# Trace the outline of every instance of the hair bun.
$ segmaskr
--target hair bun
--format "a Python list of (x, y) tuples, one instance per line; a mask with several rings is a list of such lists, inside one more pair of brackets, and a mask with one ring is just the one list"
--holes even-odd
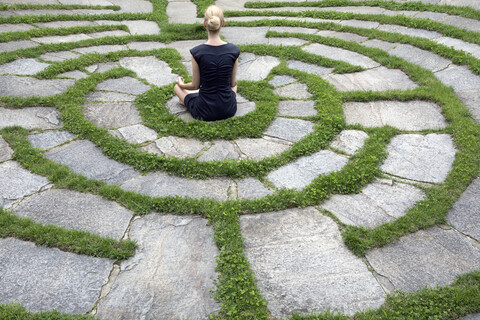
[(216, 16), (213, 16), (212, 18), (207, 21), (208, 30), (216, 31), (217, 30), (220, 28), (221, 22), (220, 18)]
[(217, 31), (221, 28), (223, 21), (223, 12), (218, 6), (212, 5), (207, 8), (205, 12), (205, 17), (204, 15), (206, 29), (209, 31)]

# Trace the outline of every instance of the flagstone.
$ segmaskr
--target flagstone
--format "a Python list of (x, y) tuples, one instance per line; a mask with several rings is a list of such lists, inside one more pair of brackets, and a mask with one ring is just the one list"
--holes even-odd
[(64, 92), (75, 83), (75, 80), (69, 79), (38, 79), (31, 77), (22, 77), (11, 75), (4, 76), (0, 76), (0, 95), (3, 96), (29, 97), (36, 96), (44, 97), (59, 94)]
[(169, 1), (167, 5), (166, 12), (168, 16), (168, 23), (184, 23), (189, 24), (197, 22), (197, 8), (195, 4), (189, 1), (188, 2), (176, 1)]
[(198, 159), (200, 161), (220, 161), (230, 159), (239, 159), (240, 155), (232, 142), (220, 140), (216, 140), (213, 144), (208, 150), (202, 152)]
[(98, 84), (97, 87), (98, 90), (113, 91), (129, 94), (136, 95), (141, 94), (145, 92), (151, 88), (147, 85), (134, 78), (128, 77), (123, 77), (116, 79), (109, 79)]
[(128, 48), (132, 50), (145, 51), (158, 49), (162, 49), (167, 47), (165, 43), (155, 42), (131, 42), (128, 44)]
[(178, 75), (172, 73), (172, 69), (166, 62), (159, 60), (153, 56), (149, 56), (145, 57), (126, 57), (119, 60), (120, 65), (125, 68), (129, 69), (135, 72), (138, 77), (146, 79), (149, 82), (155, 85), (159, 86), (163, 86), (171, 84), (172, 82), (176, 82)]
[(375, 21), (369, 21), (357, 20), (353, 19), (351, 20), (344, 20), (339, 22), (340, 25), (353, 27), (360, 28), (371, 29), (375, 29), (381, 24)]
[(244, 97), (237, 93), (237, 110), (234, 116), (235, 117), (243, 116), (251, 112), (255, 111), (257, 105), (253, 102), (245, 99)]
[(225, 27), (221, 31), (221, 35), (225, 36), (226, 41), (233, 43), (237, 45), (252, 44), (268, 44), (268, 38), (266, 38), (266, 34), (270, 27)]
[(337, 226), (332, 219), (324, 216), (314, 208), (309, 207), (301, 209), (291, 209), (280, 211), (240, 216), (240, 225), (245, 244), (245, 254), (256, 277), (259, 288), (266, 300), (270, 311), (275, 318), (283, 318), (291, 316), (294, 312), (303, 314), (320, 313), (328, 310), (352, 315), (361, 310), (378, 307), (384, 302), (385, 293), (360, 258), (354, 256), (345, 246)]
[(27, 75), (33, 75), (46, 69), (51, 64), (39, 62), (37, 59), (27, 58), (29, 59), (18, 59), (6, 64), (0, 65), (0, 74), (6, 74)]
[(278, 114), (281, 116), (295, 116), (302, 117), (313, 116), (317, 115), (317, 111), (314, 107), (314, 101), (310, 100), (306, 101), (292, 100), (283, 100), (279, 101), (278, 110)]
[(440, 0), (439, 4), (446, 5), (465, 6), (473, 8), (477, 10), (480, 10), (480, 3), (474, 0)]
[(83, 106), (84, 114), (86, 119), (91, 121), (94, 125), (106, 128), (116, 128), (129, 126), (141, 123), (142, 120), (136, 106), (130, 102), (103, 102), (99, 103), (88, 103)]
[(480, 178), (476, 178), (461, 196), (454, 206), (449, 212), (447, 216), (448, 223), (454, 226), (460, 232), (480, 241), (480, 203), (478, 200), (480, 193)]
[(457, 50), (461, 50), (471, 54), (474, 58), (480, 59), (480, 45), (463, 41), (459, 39), (447, 37), (442, 37), (434, 40), (440, 44), (444, 45), (448, 47), (452, 47)]
[(398, 25), (382, 24), (377, 29), (379, 30), (388, 32), (393, 33), (397, 33), (414, 37), (418, 37), (422, 38), (431, 39), (442, 37), (442, 34), (434, 31), (430, 31), (421, 29), (410, 28)]
[(153, 5), (150, 1), (144, 0), (109, 0), (113, 5), (117, 5), (121, 7), (121, 10), (115, 13), (121, 12), (132, 13), (152, 13), (153, 11)]
[(424, 50), (418, 48), (408, 44), (398, 44), (395, 49), (389, 51), (389, 54), (402, 58), (411, 63), (415, 64), (432, 71), (432, 72), (436, 72), (445, 69), (453, 62), (434, 53)]
[(157, 23), (153, 21), (137, 20), (125, 20), (121, 23), (127, 26), (129, 30), (131, 35), (151, 35), (158, 34), (160, 33), (160, 29)]
[(240, 80), (259, 81), (265, 79), (272, 69), (276, 66), (280, 64), (280, 60), (278, 58), (270, 56), (257, 56), (253, 54), (249, 53), (242, 53), (240, 58), (238, 70), (237, 75), (237, 79)]
[(480, 253), (469, 240), (454, 230), (445, 230), (438, 227), (433, 227), (426, 230), (421, 230), (401, 238), (396, 242), (380, 248), (376, 248), (367, 253), (366, 257), (375, 271), (385, 277), (395, 289), (407, 292), (412, 292), (427, 287), (445, 286), (452, 283), (457, 276), (480, 269)]
[(48, 52), (39, 56), (39, 58), (40, 58), (47, 61), (55, 62), (59, 62), (64, 61), (70, 59), (74, 59), (82, 55), (79, 54), (71, 51), (60, 51), (58, 52)]
[(331, 73), (333, 70), (333, 68), (328, 68), (306, 63), (300, 61), (294, 60), (289, 60), (288, 63), (288, 68), (296, 70), (306, 72), (312, 74), (319, 75), (323, 75)]
[(480, 89), (480, 77), (474, 74), (469, 70), (467, 66), (461, 66), (451, 65), (450, 67), (434, 74), (443, 84), (453, 87), (454, 91), (459, 91), (476, 90)]
[(276, 141), (275, 139), (255, 138), (241, 138), (234, 141), (242, 153), (246, 155), (249, 159), (257, 161), (267, 157), (282, 153), (288, 149), (289, 145), (284, 143), (286, 141)]
[(373, 228), (385, 223), (392, 221), (406, 214), (408, 209), (412, 207), (419, 201), (424, 199), (425, 195), (421, 190), (410, 185), (394, 182), (390, 180), (379, 180), (366, 186), (360, 194), (342, 195), (335, 194), (328, 200), (321, 205), (322, 208), (331, 211), (342, 223), (369, 228)]
[(66, 165), (72, 170), (88, 178), (104, 181), (111, 184), (120, 183), (131, 179), (139, 175), (133, 168), (109, 158), (102, 153), (102, 151), (91, 142), (86, 140), (77, 140), (62, 146), (47, 151), (44, 156), (55, 162)]
[(141, 124), (136, 124), (134, 125), (120, 128), (116, 130), (110, 131), (112, 134), (125, 140), (132, 144), (140, 144), (149, 141), (155, 140), (158, 135), (155, 131)]
[(108, 31), (99, 32), (93, 33), (89, 33), (88, 36), (89, 36), (96, 39), (106, 37), (118, 37), (129, 36), (130, 34), (131, 33), (121, 30), (110, 30)]
[(205, 40), (187, 40), (183, 41), (177, 41), (167, 44), (167, 48), (172, 48), (178, 51), (179, 53), (182, 57), (182, 61), (186, 61), (191, 62), (192, 58), (192, 56), (190, 52), (190, 48), (191, 49), (206, 42)]
[(296, 38), (284, 38), (278, 37), (280, 38), (273, 37), (269, 37), (268, 39), (268, 43), (269, 45), (282, 46), (301, 46), (307, 43), (309, 42), (307, 41), (302, 39)]
[[(25, 23), (20, 23), (12, 24), (4, 23), (3, 25), (2, 23), (2, 28), (0, 31), (0, 33), (9, 32), (24, 32), (33, 29), (35, 29), (35, 27)], [(38, 23), (35, 24), (38, 25)]]
[(301, 190), (312, 182), (317, 176), (341, 170), (348, 161), (349, 160), (345, 157), (328, 150), (322, 150), (309, 156), (304, 156), (269, 173), (266, 177), (278, 188), (285, 188), (289, 189), (294, 188)]
[(217, 275), (215, 271), (216, 263), (216, 257), (219, 253), (214, 241), (214, 234), (212, 228), (207, 219), (197, 217), (152, 214), (133, 221), (130, 239), (137, 242), (137, 247), (135, 256), (121, 263), (120, 272), (108, 294), (100, 302), (97, 307), (96, 317), (108, 319), (207, 319), (209, 315), (218, 311), (220, 307), (213, 298), (213, 291)]
[(94, 91), (95, 92), (91, 92), (85, 97), (88, 102), (98, 101), (99, 102), (132, 102), (135, 100), (136, 96), (134, 95), (123, 93), (118, 92), (114, 92)]
[(20, 126), (26, 129), (40, 129), (44, 130), (61, 128), (62, 124), (59, 118), (59, 112), (55, 108), (49, 107), (32, 107), (20, 109), (8, 109), (0, 107), (0, 128), (11, 126)]
[(337, 136), (330, 146), (337, 149), (341, 150), (348, 154), (353, 154), (364, 145), (366, 139), (369, 137), (368, 134), (363, 131), (357, 130), (343, 130)]
[(276, 76), (272, 78), (273, 79), (269, 81), (270, 84), (276, 88), (277, 87), (292, 83), (297, 81), (297, 79), (287, 75), (276, 75)]
[(459, 320), (480, 320), (480, 313), (475, 313), (477, 314), (472, 314), (465, 317), (459, 318)]
[(89, 75), (85, 73), (78, 70), (74, 70), (74, 71), (67, 72), (59, 74), (58, 73), (58, 77), (62, 77), (67, 78), (79, 80), (80, 79), (87, 78), (88, 76)]
[(313, 123), (308, 121), (298, 119), (276, 118), (265, 132), (264, 134), (271, 137), (283, 139), (291, 142), (295, 142), (300, 140), (305, 136), (313, 132)]
[(31, 144), (33, 148), (38, 148), (42, 150), (48, 150), (72, 140), (76, 138), (76, 135), (66, 131), (48, 131), (46, 132), (30, 135), (27, 138)]
[(61, 43), (74, 42), (91, 39), (92, 38), (88, 35), (84, 34), (69, 34), (71, 35), (61, 36), (51, 36), (39, 37), (31, 38), (31, 40), (42, 44), (56, 44)]
[(460, 99), (467, 107), (471, 113), (475, 121), (480, 124), (480, 89), (476, 89), (478, 90), (461, 91), (456, 93), (457, 95)]
[(45, 190), (52, 187), (47, 178), (36, 174), (31, 173), (22, 167), (18, 162), (12, 161), (7, 161), (0, 164), (0, 207), (9, 208), (17, 201), (27, 196), (39, 191)]
[(0, 239), (0, 272), (3, 276), (0, 280), (0, 304), (20, 303), (32, 312), (56, 310), (61, 313), (84, 314), (90, 310), (98, 298), (102, 285), (106, 283), (114, 261), (103, 258), (97, 258), (61, 251), (56, 248), (49, 248), (37, 246), (33, 243), (10, 238)]
[(331, 59), (336, 60), (347, 62), (353, 65), (360, 66), (364, 68), (371, 68), (378, 67), (380, 64), (367, 57), (357, 53), (343, 49), (329, 46), (317, 43), (312, 44), (302, 48), (304, 51), (321, 56)]
[(391, 141), (387, 148), (389, 154), (381, 168), (384, 171), (393, 175), (413, 180), (426, 182), (439, 183), (444, 181), (454, 161), (456, 151), (451, 137), (447, 134), (429, 134), (425, 135), (415, 134), (403, 134), (394, 137)]
[(168, 137), (163, 137), (157, 140), (153, 143), (149, 145), (142, 148), (145, 151), (162, 155), (169, 157), (184, 158), (197, 156), (202, 150), (208, 146), (203, 142), (198, 140), (174, 136), (166, 136)]
[(16, 41), (6, 42), (0, 43), (0, 52), (9, 52), (17, 50), (30, 48), (34, 47), (39, 46), (39, 44), (29, 40), (20, 40)]
[(447, 13), (433, 12), (427, 11), (423, 11), (425, 12), (419, 12), (415, 14), (415, 18), (428, 19), (438, 21), (440, 22), (442, 20), (449, 15)]
[(480, 21), (459, 16), (452, 16), (448, 15), (450, 16), (445, 17), (441, 22), (448, 25), (454, 26), (458, 28), (467, 30), (475, 32), (480, 32)]
[(108, 201), (99, 196), (70, 190), (49, 189), (50, 190), (32, 195), (19, 203), (12, 208), (13, 213), (18, 216), (23, 217), (30, 218), (39, 223), (46, 224), (50, 224), (70, 229), (80, 230), (99, 235), (98, 236), (116, 239), (121, 239), (128, 228), (133, 213), (127, 209), (112, 201)]
[(416, 100), (407, 102), (395, 101), (383, 101), (361, 102), (348, 102), (343, 105), (344, 112), (347, 124), (359, 124), (365, 127), (379, 127), (387, 125), (403, 130), (418, 131), (426, 129), (439, 129), (444, 128), (448, 125), (441, 113), (441, 107), (434, 103), (425, 101)]
[(115, 68), (118, 68), (119, 66), (120, 65), (115, 62), (105, 62), (103, 63), (95, 64), (85, 67), (85, 69), (87, 72), (94, 73), (103, 73)]
[(84, 27), (91, 26), (97, 26), (97, 23), (93, 22), (94, 21), (76, 20), (70, 20), (68, 21), (61, 21), (39, 22), (35, 22), (35, 25), (39, 27), (40, 28), (56, 28), (54, 29), (61, 28)]
[(362, 43), (363, 46), (377, 48), (385, 51), (389, 51), (394, 48), (398, 45), (397, 43), (393, 43), (376, 39), (371, 39)]
[(0, 136), (0, 163), (3, 162), (7, 161), (12, 159), (13, 151), (5, 140)]
[(237, 194), (238, 198), (243, 199), (250, 199), (250, 200), (264, 197), (270, 194), (274, 193), (274, 191), (267, 189), (259, 180), (252, 178), (247, 178), (237, 181)]
[(310, 34), (314, 34), (318, 32), (318, 29), (313, 28), (295, 27), (287, 27), (277, 26), (273, 26), (268, 30), (270, 31), (282, 33), (295, 33)]
[(308, 88), (306, 84), (300, 83), (295, 83), (274, 89), (274, 93), (282, 97), (284, 97), (294, 99), (307, 99), (311, 97), (312, 95), (311, 93), (307, 91)]
[(362, 42), (368, 40), (368, 37), (362, 36), (356, 34), (344, 32), (340, 32), (328, 30), (321, 30), (323, 31), (319, 31), (315, 34), (325, 37), (330, 37), (339, 39), (347, 41)]
[(106, 54), (112, 52), (123, 51), (129, 49), (124, 45), (99, 45), (97, 46), (93, 46), (76, 48), (72, 50), (81, 54), (93, 53)]

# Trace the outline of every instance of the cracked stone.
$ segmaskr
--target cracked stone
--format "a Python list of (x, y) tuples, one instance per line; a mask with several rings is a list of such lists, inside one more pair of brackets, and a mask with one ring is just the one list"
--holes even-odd
[(313, 132), (313, 123), (308, 121), (297, 119), (276, 118), (265, 132), (264, 134), (269, 136), (286, 140), (291, 142), (295, 142), (300, 140), (305, 136)]
[(307, 99), (309, 98), (313, 95), (307, 91), (308, 88), (306, 84), (300, 83), (295, 83), (274, 89), (274, 93), (282, 97), (290, 98), (295, 99)]
[(119, 92), (136, 95), (141, 94), (145, 92), (151, 88), (147, 85), (134, 78), (128, 77), (123, 77), (118, 79), (109, 79), (97, 85), (97, 90), (114, 91)]
[(130, 102), (106, 102), (102, 103), (89, 103), (84, 105), (84, 112), (85, 118), (91, 121), (94, 125), (106, 128), (116, 128), (130, 126), (141, 123), (142, 120), (136, 106)]
[(140, 124), (120, 128), (110, 132), (114, 135), (121, 138), (126, 140), (132, 144), (138, 144), (143, 143), (147, 141), (151, 141), (156, 139), (158, 134), (153, 130), (145, 126)]
[(242, 53), (241, 56), (238, 69), (237, 78), (239, 80), (259, 81), (265, 79), (272, 69), (280, 63), (280, 61), (278, 58), (270, 56), (256, 56), (252, 54), (246, 53)]
[(47, 132), (41, 133), (27, 136), (29, 141), (34, 148), (39, 148), (42, 150), (47, 150), (65, 143), (72, 140), (76, 138), (75, 135), (66, 131), (49, 131)]
[(46, 69), (50, 64), (46, 63), (42, 63), (36, 60), (37, 59), (19, 59), (6, 64), (0, 65), (0, 74), (28, 75), (33, 75)]
[(323, 75), (331, 73), (333, 70), (333, 68), (328, 68), (306, 63), (300, 61), (294, 60), (289, 60), (288, 62), (288, 66), (291, 70), (292, 69), (312, 74), (319, 75)]
[(363, 131), (357, 130), (344, 130), (340, 132), (340, 133), (331, 144), (330, 146), (334, 148), (339, 149), (349, 154), (353, 154), (364, 145), (365, 140), (369, 137), (368, 134)]
[(259, 180), (252, 178), (246, 178), (238, 181), (237, 186), (238, 194), (238, 198), (245, 199), (252, 199), (261, 198), (273, 193), (273, 191), (266, 188)]
[(295, 116), (302, 117), (313, 116), (317, 115), (317, 111), (314, 107), (314, 101), (308, 100), (310, 101), (287, 100), (279, 101), (278, 108), (278, 114), (281, 116)]
[(167, 156), (168, 157), (184, 158), (197, 156), (207, 145), (203, 142), (195, 139), (190, 139), (181, 137), (173, 136), (169, 136), (167, 137), (163, 137), (157, 140), (153, 143), (149, 145), (142, 148), (142, 150), (149, 152)]
[(233, 143), (228, 141), (219, 141), (214, 142), (213, 146), (211, 146), (208, 150), (204, 151), (198, 159), (200, 161), (217, 161), (231, 159), (239, 159), (240, 156), (238, 152), (236, 151)]
[(39, 96), (44, 97), (64, 93), (67, 89), (75, 83), (75, 80), (69, 79), (39, 79), (28, 77), (22, 77), (10, 75), (5, 76), (0, 76), (0, 95), (5, 96), (26, 97)]
[(158, 60), (155, 56), (148, 56), (146, 57), (126, 57), (119, 60), (120, 65), (125, 68), (129, 69), (135, 72), (139, 78), (143, 78), (149, 82), (155, 85), (159, 86), (163, 86), (171, 84), (172, 82), (176, 82), (178, 75), (172, 73), (172, 69), (170, 67), (166, 62)]
[(267, 157), (282, 153), (288, 149), (289, 145), (267, 139), (259, 138), (241, 138), (236, 140), (236, 143), (241, 152), (246, 155), (249, 159), (257, 161)]
[(4, 162), (12, 159), (13, 151), (5, 140), (0, 136), (0, 162)]
[(454, 206), (449, 212), (447, 216), (448, 223), (452, 225), (461, 232), (479, 241), (480, 241), (480, 203), (478, 199), (480, 192), (480, 178), (476, 178), (473, 182), (461, 196)]
[(28, 130), (35, 129), (41, 129), (45, 130), (52, 129), (56, 129), (61, 128), (62, 124), (59, 118), (59, 113), (57, 109), (50, 107), (33, 107), (21, 109), (6, 109), (0, 107), (0, 128), (11, 126), (20, 126)]

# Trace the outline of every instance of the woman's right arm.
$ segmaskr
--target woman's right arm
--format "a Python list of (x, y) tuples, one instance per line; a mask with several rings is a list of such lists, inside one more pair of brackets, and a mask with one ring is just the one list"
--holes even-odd
[(195, 90), (199, 89), (200, 85), (200, 78), (199, 67), (192, 55), (192, 82), (188, 83), (182, 83), (178, 80), (177, 82), (180, 88), (187, 90)]

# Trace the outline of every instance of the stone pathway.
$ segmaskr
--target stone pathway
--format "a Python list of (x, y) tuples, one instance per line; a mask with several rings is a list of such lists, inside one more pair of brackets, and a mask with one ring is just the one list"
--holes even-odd
[[(306, 54), (359, 66), (363, 71), (337, 74), (332, 67), (241, 51), (238, 80), (267, 83), (279, 101), (275, 117), (258, 137), (204, 140), (157, 133), (142, 118), (137, 98), (153, 88), (171, 86), (178, 76), (174, 67), (152, 55), (133, 55), (85, 66), (47, 79), (37, 75), (65, 61), (79, 59), (90, 53), (106, 54), (129, 50), (139, 51), (173, 49), (180, 54), (182, 63), (191, 74), (190, 49), (204, 40), (178, 40), (167, 44), (149, 36), (162, 35), (162, 28), (154, 21), (124, 18), (79, 20), (73, 16), (128, 13), (149, 14), (154, 10), (151, 2), (143, 0), (0, 0), (0, 4), (30, 4), (119, 6), (119, 11), (108, 9), (11, 9), (0, 11), (0, 18), (65, 14), (73, 18), (46, 22), (0, 23), (0, 33), (110, 25), (127, 26), (128, 30), (52, 35), (0, 43), (0, 58), (19, 50), (41, 49), (50, 44), (62, 44), (97, 39), (109, 39), (109, 43), (33, 54), (0, 65), (0, 96), (6, 97), (0, 108), (0, 129), (17, 125), (29, 131), (28, 142), (43, 152), (44, 157), (67, 167), (79, 174), (138, 194), (155, 197), (207, 198), (219, 201), (259, 200), (282, 189), (306, 190), (320, 177), (343, 170), (362, 149), (372, 128), (390, 126), (401, 131), (388, 142), (386, 159), (379, 167), (383, 175), (353, 194), (334, 194), (316, 207), (296, 208), (240, 216), (240, 230), (245, 244), (243, 249), (272, 317), (284, 318), (296, 313), (310, 314), (331, 310), (349, 315), (382, 305), (387, 294), (397, 290), (413, 292), (423, 288), (450, 285), (458, 275), (480, 269), (480, 181), (478, 175), (448, 213), (446, 224), (411, 233), (388, 245), (369, 250), (363, 259), (352, 254), (342, 240), (343, 224), (372, 229), (397, 220), (428, 195), (428, 188), (445, 182), (458, 151), (441, 105), (419, 100), (404, 101), (379, 99), (370, 102), (350, 101), (342, 104), (345, 122), (350, 127), (338, 133), (326, 148), (310, 151), (268, 171), (261, 177), (191, 179), (159, 171), (143, 173), (110, 157), (92, 142), (65, 130), (61, 112), (49, 103), (20, 108), (9, 107), (9, 101), (34, 97), (48, 98), (68, 92), (81, 79), (122, 67), (134, 73), (101, 81), (88, 93), (79, 108), (87, 121), (153, 157), (184, 159), (206, 166), (241, 162), (266, 163), (293, 150), (315, 134), (323, 106), (318, 102), (325, 98), (314, 94), (315, 89), (293, 76), (271, 72), (281, 66), (317, 77), (335, 89), (335, 94), (414, 90), (421, 85), (401, 70), (391, 68), (357, 52), (295, 38), (267, 37), (267, 32), (301, 33), (352, 41), (366, 47), (377, 48), (427, 70), (453, 91), (469, 110), (474, 120), (480, 125), (480, 78), (465, 66), (410, 44), (393, 43), (349, 33), (300, 27), (271, 26), (251, 27), (227, 26), (221, 32), (227, 41), (240, 45), (296, 46)], [(212, 298), (219, 277), (215, 269), (219, 252), (214, 240), (215, 223), (198, 216), (156, 212), (142, 216), (98, 195), (57, 188), (45, 178), (22, 167), (6, 140), (0, 134), (0, 206), (20, 217), (118, 240), (131, 239), (138, 244), (133, 258), (117, 261), (69, 253), (13, 238), (0, 238), (0, 304), (18, 302), (33, 311), (56, 310), (66, 313), (90, 314), (103, 319), (204, 319), (220, 310), (221, 304)], [(283, 20), (326, 22), (418, 37), (471, 54), (473, 58), (480, 59), (480, 46), (433, 31), (363, 20), (332, 20), (292, 17)], [(422, 18), (480, 33), (480, 21), (446, 13), (390, 10), (377, 7), (280, 7), (271, 10), (297, 12), (313, 10)], [(194, 3), (187, 0), (170, 0), (166, 8), (169, 23), (201, 23)], [(197, 123), (175, 97), (165, 103), (166, 116), (179, 118), (186, 127)], [(262, 108), (261, 99), (253, 101), (239, 93), (237, 120)], [(480, 11), (478, 0), (425, 0), (421, 2), (443, 5), (468, 6)], [(246, 0), (217, 0), (216, 4), (229, 11), (245, 11)], [(279, 16), (238, 16), (227, 21), (255, 21)], [(480, 315), (471, 315), (462, 319), (480, 319)]]

